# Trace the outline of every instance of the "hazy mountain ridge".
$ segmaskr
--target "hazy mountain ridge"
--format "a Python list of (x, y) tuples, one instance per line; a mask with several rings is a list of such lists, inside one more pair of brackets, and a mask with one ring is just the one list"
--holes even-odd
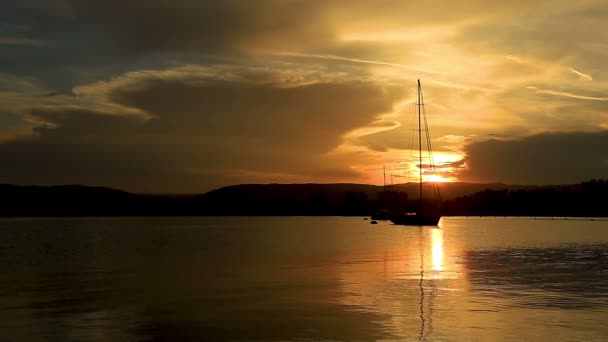
[[(383, 186), (351, 183), (337, 183), (321, 184), (317, 183), (287, 184), (282, 184), (274, 183), (272, 184), (250, 184), (234, 185), (220, 188), (210, 191), (202, 196), (215, 196), (231, 194), (234, 195), (243, 194), (258, 196), (263, 198), (269, 196), (279, 194), (287, 194), (291, 192), (298, 192), (304, 194), (309, 194), (317, 192), (322, 192), (326, 193), (331, 197), (343, 194), (349, 192), (362, 192), (366, 194), (370, 200), (376, 200), (378, 192), (385, 191), (396, 191), (410, 193), (418, 193), (418, 183), (408, 183)], [(478, 183), (456, 182), (450, 182), (448, 183), (439, 183), (439, 187), (442, 199), (447, 200), (452, 199), (485, 190), (507, 190), (511, 191), (522, 190), (529, 190), (541, 188), (568, 188), (575, 189), (581, 185), (577, 184), (555, 185), (511, 185), (499, 183)], [(428, 185), (425, 182), (423, 186)]]

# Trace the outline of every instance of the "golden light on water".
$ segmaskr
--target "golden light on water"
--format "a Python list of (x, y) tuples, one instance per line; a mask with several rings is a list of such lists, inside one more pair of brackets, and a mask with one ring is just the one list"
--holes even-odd
[(432, 257), (432, 270), (438, 272), (443, 271), (443, 261), (444, 257), (443, 244), (443, 231), (440, 229), (431, 229), (431, 237), (432, 251), (431, 249)]

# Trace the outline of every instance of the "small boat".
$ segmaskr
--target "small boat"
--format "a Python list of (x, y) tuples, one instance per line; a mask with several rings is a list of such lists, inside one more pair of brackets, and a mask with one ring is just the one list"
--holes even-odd
[(389, 210), (385, 209), (378, 209), (380, 210), (376, 210), (371, 216), (371, 219), (374, 220), (390, 220), (392, 217), (393, 216)]
[(387, 187), (386, 178), (386, 169), (383, 165), (383, 178), (384, 182), (382, 191), (377, 193), (377, 199), (376, 208), (371, 216), (371, 220), (389, 220), (393, 217), (395, 212), (399, 212), (399, 210), (407, 199), (407, 194), (403, 192), (400, 192), (393, 188), (393, 184), (392, 179), (393, 175), (391, 173), (391, 185)]
[(441, 202), (437, 185), (433, 183), (429, 184), (432, 188), (432, 200), (423, 198), (423, 169), (424, 169), (422, 148), (423, 132), (425, 132), (425, 137), (428, 153), (428, 168), (434, 175), (435, 169), (431, 145), (431, 141), (426, 116), (420, 80), (417, 81), (417, 94), (416, 109), (418, 128), (418, 140), (419, 162), (418, 166), (419, 170), (418, 199), (414, 205), (409, 210), (393, 213), (391, 220), (394, 224), (401, 225), (424, 226), (437, 226), (441, 217)]

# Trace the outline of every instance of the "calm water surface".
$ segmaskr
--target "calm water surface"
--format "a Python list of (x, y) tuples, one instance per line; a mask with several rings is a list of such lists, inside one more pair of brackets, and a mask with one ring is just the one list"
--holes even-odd
[(0, 219), (0, 341), (66, 341), (317, 340), (482, 341), (608, 341), (608, 221), (562, 221), (496, 218), (443, 218), (439, 228), (401, 227), (382, 222), (374, 226), (359, 218), (325, 217), (253, 218), (233, 217), (225, 218), (156, 218)]

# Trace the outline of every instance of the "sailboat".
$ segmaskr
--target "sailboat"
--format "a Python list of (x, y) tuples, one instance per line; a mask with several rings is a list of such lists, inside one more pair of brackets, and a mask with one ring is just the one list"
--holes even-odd
[(395, 213), (399, 212), (399, 208), (402, 208), (407, 199), (407, 194), (399, 191), (393, 188), (393, 174), (390, 175), (391, 182), (389, 187), (386, 183), (386, 169), (383, 165), (383, 181), (384, 179), (383, 191), (377, 193), (377, 202), (376, 207), (371, 216), (371, 220), (389, 220), (393, 217)]
[(394, 213), (391, 220), (394, 224), (402, 225), (423, 226), (437, 226), (441, 217), (441, 207), (439, 190), (436, 184), (431, 183), (432, 191), (432, 200), (423, 199), (423, 169), (424, 169), (422, 148), (423, 131), (425, 134), (426, 144), (428, 152), (428, 168), (434, 175), (435, 169), (431, 145), (431, 141), (426, 116), (420, 80), (417, 81), (417, 95), (416, 110), (418, 127), (416, 130), (418, 133), (419, 166), (418, 199), (415, 203), (414, 207), (400, 212)]
[(391, 192), (387, 191), (386, 178), (386, 169), (383, 165), (383, 188), (382, 192), (378, 193), (378, 207), (371, 216), (371, 220), (389, 220), (391, 217), (391, 212), (388, 208), (387, 203), (388, 199), (390, 198)]

